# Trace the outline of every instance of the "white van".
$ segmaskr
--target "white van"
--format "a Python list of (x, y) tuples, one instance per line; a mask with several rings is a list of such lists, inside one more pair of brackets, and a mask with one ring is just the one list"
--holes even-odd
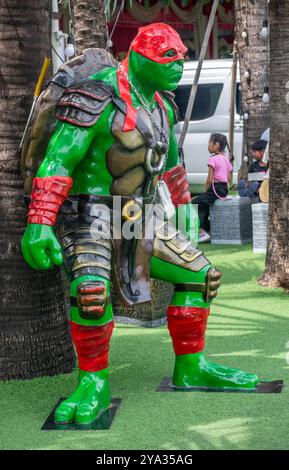
[[(207, 176), (208, 146), (208, 141), (211, 133), (221, 133), (228, 136), (229, 124), (230, 91), (231, 85), (232, 63), (232, 59), (220, 59), (218, 60), (208, 60), (204, 61), (199, 81), (197, 93), (193, 109), (184, 144), (184, 155), (187, 174), (190, 187), (192, 193), (204, 192), (204, 184)], [(174, 91), (180, 114), (180, 121), (175, 127), (176, 135), (178, 141), (182, 127), (188, 100), (198, 63), (196, 62), (186, 62), (184, 66), (184, 72), (178, 89)], [(243, 120), (241, 116), (240, 103), (241, 103), (240, 94), (239, 71), (237, 77), (235, 117), (234, 148), (233, 152), (235, 157), (234, 166), (234, 183), (237, 183), (237, 172), (241, 165), (243, 133)]]

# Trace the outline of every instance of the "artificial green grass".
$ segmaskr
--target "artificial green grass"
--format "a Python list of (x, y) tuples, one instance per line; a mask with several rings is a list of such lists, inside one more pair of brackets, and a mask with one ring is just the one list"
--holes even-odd
[[(171, 374), (173, 365), (173, 354), (168, 333), (165, 327), (148, 329), (117, 325), (111, 343), (111, 380), (112, 396), (123, 399), (111, 429), (106, 431), (41, 431), (40, 428), (60, 396), (67, 396), (76, 383), (77, 374), (37, 379), (31, 381), (0, 383), (1, 422), (0, 449), (118, 449), (170, 450), (225, 449), (289, 449), (288, 425), (289, 419), (289, 393), (286, 387), (281, 394), (232, 394), (191, 392), (181, 393), (163, 393), (154, 391), (162, 378)], [(204, 250), (210, 260), (223, 271), (223, 283), (218, 297), (212, 307), (207, 336), (206, 354), (211, 360), (258, 373), (261, 378), (272, 379), (283, 379), (289, 383), (289, 366), (286, 362), (286, 356), (289, 351), (289, 334), (288, 295), (279, 289), (271, 290), (258, 286), (256, 280), (263, 270), (264, 256), (252, 254), (252, 246), (207, 246)]]

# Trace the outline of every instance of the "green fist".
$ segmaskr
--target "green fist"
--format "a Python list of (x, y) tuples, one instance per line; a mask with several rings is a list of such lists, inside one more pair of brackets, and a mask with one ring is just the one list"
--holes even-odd
[(33, 269), (49, 269), (53, 267), (53, 265), (61, 265), (63, 262), (61, 247), (57, 239), (51, 226), (38, 224), (28, 224), (21, 242), (22, 252), (25, 260)]

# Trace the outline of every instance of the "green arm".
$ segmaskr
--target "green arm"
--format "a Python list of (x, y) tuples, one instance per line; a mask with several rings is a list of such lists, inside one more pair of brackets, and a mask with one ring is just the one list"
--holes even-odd
[(60, 123), (59, 121), (58, 127), (51, 139), (44, 159), (37, 172), (37, 177), (62, 176), (72, 176), (73, 172), (75, 169), (85, 156), (95, 134), (95, 128), (93, 127), (86, 128), (82, 127), (77, 127), (67, 123)]
[[(70, 124), (59, 122), (56, 131), (51, 139), (44, 159), (37, 172), (37, 177), (66, 176), (72, 176), (75, 169), (85, 156), (95, 134), (95, 127), (85, 128), (77, 127)], [(49, 269), (55, 265), (59, 265), (63, 263), (63, 258), (60, 245), (51, 226), (38, 224), (28, 224), (21, 243), (23, 255), (27, 263), (34, 269)]]
[(180, 162), (179, 160), (178, 147), (174, 130), (174, 114), (172, 109), (169, 103), (164, 99), (163, 100), (166, 107), (167, 113), (169, 119), (170, 125), (170, 139), (169, 144), (168, 157), (166, 163), (165, 171), (167, 171), (179, 164)]

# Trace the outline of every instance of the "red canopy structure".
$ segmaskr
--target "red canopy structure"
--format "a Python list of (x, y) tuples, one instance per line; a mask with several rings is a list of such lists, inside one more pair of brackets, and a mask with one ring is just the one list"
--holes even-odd
[[(122, 59), (129, 47), (130, 42), (136, 34), (139, 27), (154, 22), (163, 22), (168, 24), (175, 28), (179, 33), (189, 50), (187, 56), (187, 60), (197, 59), (200, 51), (207, 24), (211, 9), (212, 0), (129, 0), (126, 4), (124, 11), (119, 17), (112, 38), (113, 45), (112, 50), (117, 57)], [(211, 36), (208, 50), (207, 57), (211, 59), (228, 57), (232, 50), (234, 35), (234, 0), (221, 0), (219, 5), (215, 22)], [(118, 5), (113, 14), (108, 25), (111, 31), (117, 16), (121, 1), (119, 0)]]

